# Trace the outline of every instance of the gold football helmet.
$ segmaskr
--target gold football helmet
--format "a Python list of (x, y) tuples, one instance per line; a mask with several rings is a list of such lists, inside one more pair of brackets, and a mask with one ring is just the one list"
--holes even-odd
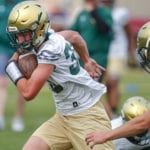
[(149, 110), (150, 106), (149, 101), (143, 98), (144, 97), (137, 96), (133, 96), (135, 97), (132, 97), (128, 99), (127, 100), (124, 104), (122, 108), (121, 113), (122, 116), (125, 121), (128, 121), (136, 117), (141, 115), (145, 112)]
[(148, 22), (142, 26), (139, 31), (137, 37), (137, 57), (139, 62), (144, 69), (149, 73), (150, 73), (150, 22)]
[[(8, 21), (7, 32), (10, 38), (12, 46), (18, 48), (22, 48), (29, 51), (35, 46), (36, 47), (40, 45), (46, 38), (47, 33), (50, 23), (46, 9), (42, 5), (35, 1), (25, 1), (16, 5), (12, 10), (9, 15)], [(26, 42), (19, 44), (16, 38), (16, 34), (19, 33), (21, 33), (30, 32), (28, 31), (32, 32), (32, 38), (30, 42), (30, 44)]]

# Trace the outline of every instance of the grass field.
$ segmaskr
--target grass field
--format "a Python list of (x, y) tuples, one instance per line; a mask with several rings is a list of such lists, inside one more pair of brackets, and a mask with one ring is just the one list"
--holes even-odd
[[(31, 134), (39, 125), (50, 117), (54, 114), (55, 110), (54, 104), (50, 93), (47, 86), (45, 86), (37, 97), (33, 101), (26, 103), (26, 106), (24, 115), (24, 119), (26, 127), (24, 131), (20, 133), (16, 133), (12, 131), (10, 126), (14, 115), (16, 103), (15, 104), (16, 93), (15, 86), (10, 83), (9, 90), (9, 94), (6, 109), (6, 127), (4, 131), (0, 131), (0, 150), (21, 150), (21, 149), (23, 145)], [(121, 96), (120, 105), (121, 106), (124, 100), (132, 96), (142, 96), (146, 98), (150, 98), (150, 94), (149, 89), (150, 85), (150, 75), (140, 70), (128, 70), (130, 71), (126, 72), (121, 80), (120, 85)], [(120, 109), (120, 107), (119, 106), (118, 113)]]

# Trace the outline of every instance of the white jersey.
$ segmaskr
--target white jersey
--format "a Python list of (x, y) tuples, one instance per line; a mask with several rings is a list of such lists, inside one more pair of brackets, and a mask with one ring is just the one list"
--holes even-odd
[(128, 10), (125, 8), (113, 8), (112, 11), (112, 15), (114, 22), (113, 28), (114, 34), (114, 38), (111, 43), (110, 46), (109, 57), (116, 58), (120, 57), (127, 58), (128, 54), (128, 41), (125, 30), (124, 31), (124, 26), (128, 23), (130, 19)]
[(38, 61), (38, 63), (51, 64), (55, 65), (55, 68), (53, 72), (50, 76), (48, 80), (48, 83), (53, 92), (54, 100), (55, 100), (56, 108), (62, 115), (70, 115), (78, 113), (90, 107), (95, 104), (106, 91), (106, 89), (105, 85), (99, 83), (93, 80), (89, 75), (87, 71), (86, 71), (80, 66), (79, 61), (76, 56), (73, 47), (60, 35), (56, 33), (54, 33), (49, 36), (49, 40), (44, 43), (41, 48), (37, 55)]
[[(148, 131), (147, 134), (143, 134), (145, 135), (138, 137), (140, 136), (136, 136), (129, 138), (122, 138), (114, 140), (114, 143), (116, 147), (116, 150), (141, 150), (145, 148), (149, 148), (148, 147), (150, 148), (150, 131)], [(112, 126), (112, 129), (114, 129), (124, 124), (124, 122), (121, 116), (117, 118), (112, 120), (111, 122)]]

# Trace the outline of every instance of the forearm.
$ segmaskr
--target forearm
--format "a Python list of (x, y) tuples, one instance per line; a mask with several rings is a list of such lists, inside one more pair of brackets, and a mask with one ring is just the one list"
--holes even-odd
[(99, 65), (91, 58), (90, 57), (88, 51), (87, 46), (84, 40), (79, 34), (79, 33), (74, 31), (68, 30), (70, 31), (63, 31), (58, 33), (61, 34), (65, 39), (71, 43), (78, 54), (80, 58), (84, 65), (84, 68), (89, 74), (92, 78), (99, 78), (101, 75), (103, 70), (104, 72), (105, 70), (105, 68), (104, 68)]
[(129, 121), (123, 125), (111, 131), (106, 134), (106, 141), (111, 140), (112, 140), (124, 137), (128, 137), (136, 135), (141, 133), (150, 128), (150, 120), (149, 118), (149, 122), (147, 118), (149, 114), (150, 116), (150, 111), (147, 112), (143, 115), (134, 119), (133, 119), (130, 121)]
[(30, 101), (33, 100), (36, 95), (37, 94), (32, 93), (34, 94), (31, 94), (32, 92), (31, 88), (30, 90), (31, 86), (31, 81), (29, 81), (25, 78), (20, 79), (17, 83), (16, 86), (18, 89), (18, 90), (22, 95), (26, 101)]

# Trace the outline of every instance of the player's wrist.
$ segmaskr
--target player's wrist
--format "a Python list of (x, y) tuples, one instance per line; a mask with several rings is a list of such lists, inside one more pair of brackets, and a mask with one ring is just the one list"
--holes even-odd
[(18, 80), (24, 77), (23, 73), (21, 72), (16, 61), (14, 60), (10, 60), (12, 61), (9, 61), (5, 69), (8, 76), (12, 81), (15, 85), (17, 84)]
[(109, 132), (106, 132), (104, 139), (105, 142), (112, 140), (113, 140), (113, 133), (111, 131), (107, 131)]

